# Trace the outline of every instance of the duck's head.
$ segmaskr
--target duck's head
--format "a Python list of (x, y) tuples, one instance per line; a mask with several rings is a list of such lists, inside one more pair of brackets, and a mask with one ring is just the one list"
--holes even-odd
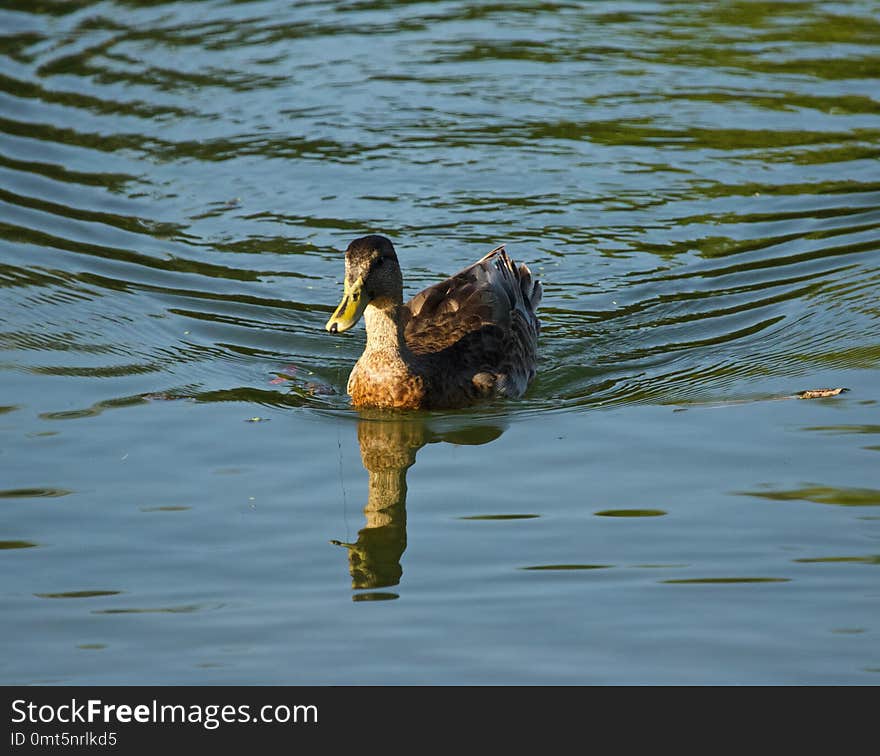
[(358, 322), (367, 306), (372, 302), (379, 306), (392, 306), (402, 303), (402, 277), (397, 257), (392, 243), (385, 236), (369, 235), (352, 241), (345, 252), (345, 267), (344, 294), (341, 302), (325, 326), (326, 330), (336, 333), (348, 330)]

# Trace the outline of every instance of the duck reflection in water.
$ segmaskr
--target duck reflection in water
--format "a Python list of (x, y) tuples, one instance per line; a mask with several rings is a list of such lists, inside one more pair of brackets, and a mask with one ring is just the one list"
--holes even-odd
[[(362, 461), (369, 475), (367, 503), (364, 508), (366, 524), (359, 532), (356, 543), (332, 542), (348, 549), (349, 568), (354, 589), (377, 589), (399, 584), (403, 572), (400, 562), (407, 545), (406, 519), (407, 471), (415, 462), (417, 452), (426, 444), (444, 441), (461, 445), (485, 444), (498, 438), (505, 429), (496, 422), (492, 424), (457, 421), (453, 418), (430, 418), (423, 415), (394, 415), (377, 411), (362, 411), (358, 426), (358, 436)], [(393, 593), (375, 597), (394, 598)]]

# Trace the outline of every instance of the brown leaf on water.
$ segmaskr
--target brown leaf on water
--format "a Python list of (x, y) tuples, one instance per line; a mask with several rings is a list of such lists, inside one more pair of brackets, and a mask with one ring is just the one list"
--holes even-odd
[(850, 390), (846, 388), (820, 388), (822, 389), (805, 390), (797, 393), (796, 396), (801, 399), (809, 399), (822, 398), (836, 396)]

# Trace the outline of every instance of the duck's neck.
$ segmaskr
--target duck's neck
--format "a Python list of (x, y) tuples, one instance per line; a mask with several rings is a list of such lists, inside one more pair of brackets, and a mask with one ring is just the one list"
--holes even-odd
[(403, 328), (399, 318), (401, 305), (386, 298), (372, 300), (364, 312), (364, 316), (367, 338), (365, 352), (379, 352), (402, 359), (408, 352), (403, 335)]

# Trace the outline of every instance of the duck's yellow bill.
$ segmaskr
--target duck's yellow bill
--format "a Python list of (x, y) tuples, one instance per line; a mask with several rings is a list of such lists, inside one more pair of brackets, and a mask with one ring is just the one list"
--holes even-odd
[(326, 330), (334, 333), (346, 331), (355, 325), (361, 317), (368, 301), (363, 292), (363, 281), (360, 279), (351, 285), (346, 281), (344, 285), (344, 295), (341, 302), (325, 326)]

